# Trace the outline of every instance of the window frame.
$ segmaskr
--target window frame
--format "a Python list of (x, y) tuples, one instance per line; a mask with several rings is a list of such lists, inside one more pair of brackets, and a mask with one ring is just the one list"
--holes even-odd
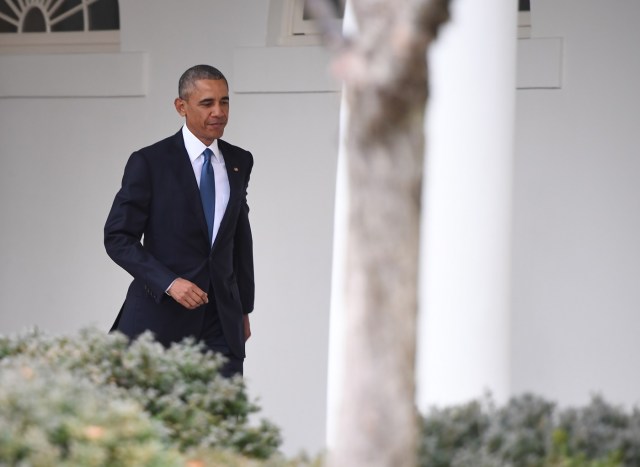
[[(120, 30), (89, 30), (87, 11), (79, 10), (84, 16), (83, 21), (84, 31), (57, 31), (35, 32), (24, 32), (20, 31), (0, 33), (0, 53), (17, 54), (67, 53), (114, 52), (120, 51)], [(80, 4), (87, 8), (98, 0), (83, 0)], [(8, 4), (11, 0), (3, 0)], [(116, 0), (117, 5), (119, 10), (119, 4)], [(46, 21), (51, 20), (47, 17)]]

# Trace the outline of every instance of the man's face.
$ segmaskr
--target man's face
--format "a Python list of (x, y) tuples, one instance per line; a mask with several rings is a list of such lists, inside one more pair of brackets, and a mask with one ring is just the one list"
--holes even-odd
[(228, 120), (229, 108), (229, 101), (228, 88), (225, 80), (221, 79), (217, 80), (204, 79), (196, 81), (186, 99), (176, 98), (174, 103), (178, 113), (186, 118), (186, 124), (189, 130), (201, 141), (208, 146), (216, 139), (221, 138)]

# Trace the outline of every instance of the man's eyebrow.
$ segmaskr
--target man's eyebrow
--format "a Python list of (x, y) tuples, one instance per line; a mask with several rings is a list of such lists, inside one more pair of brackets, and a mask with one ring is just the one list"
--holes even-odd
[[(205, 98), (201, 100), (200, 99), (199, 104), (205, 105), (208, 105), (213, 103), (215, 99), (213, 98)], [(229, 100), (229, 96), (225, 96), (221, 98), (218, 100), (228, 102)]]

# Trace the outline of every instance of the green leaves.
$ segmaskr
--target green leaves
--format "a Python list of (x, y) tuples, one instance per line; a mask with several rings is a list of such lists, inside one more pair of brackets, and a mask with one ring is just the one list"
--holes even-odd
[(2, 431), (0, 438), (0, 464), (5, 465), (59, 466), (178, 466), (179, 452), (169, 444), (160, 424), (149, 416), (138, 403), (126, 397), (115, 388), (101, 387), (87, 379), (32, 360), (18, 359), (13, 362), (4, 361), (0, 377), (0, 424)]
[[(52, 337), (36, 330), (9, 337), (0, 337), (0, 426), (9, 426), (13, 432), (0, 434), (0, 464), (26, 456), (30, 459), (42, 449), (35, 448), (31, 441), (58, 460), (49, 465), (61, 465), (81, 451), (103, 460), (97, 463), (73, 465), (172, 465), (152, 463), (103, 463), (114, 456), (120, 459), (122, 438), (138, 440), (140, 449), (148, 453), (149, 462), (155, 458), (153, 453), (163, 451), (167, 459), (173, 458), (168, 453), (187, 453), (194, 450), (222, 449), (265, 460), (274, 454), (281, 442), (279, 430), (265, 419), (256, 426), (249, 425), (249, 415), (259, 411), (259, 407), (248, 399), (245, 384), (241, 378), (225, 379), (217, 373), (223, 362), (223, 357), (206, 352), (191, 339), (166, 349), (146, 334), (132, 343), (120, 334), (108, 334), (89, 327), (73, 337)], [(138, 459), (146, 458), (132, 447), (128, 455)], [(85, 447), (101, 445), (101, 451)], [(24, 372), (34, 375), (32, 379), (26, 378)]]
[(560, 409), (553, 403), (529, 393), (512, 399), (504, 407), (496, 407), (490, 398), (454, 407), (431, 411), (423, 420), (420, 465), (426, 467), (609, 467), (632, 465), (640, 465), (640, 412), (636, 409), (630, 412), (609, 404), (600, 397), (594, 397), (589, 405), (581, 408)]

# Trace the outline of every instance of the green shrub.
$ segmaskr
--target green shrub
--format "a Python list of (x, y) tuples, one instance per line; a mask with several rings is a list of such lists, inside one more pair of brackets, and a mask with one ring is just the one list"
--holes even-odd
[(613, 467), (640, 465), (640, 413), (637, 408), (629, 412), (607, 403), (600, 397), (594, 397), (589, 405), (581, 408), (560, 409), (553, 403), (529, 394), (511, 399), (504, 407), (497, 407), (489, 397), (462, 405), (441, 409), (434, 409), (423, 418), (419, 465), (425, 467)]
[(26, 365), (22, 363), (5, 365), (0, 375), (0, 464), (45, 467), (109, 466), (128, 467), (148, 466), (165, 467), (181, 465), (179, 453), (164, 442), (166, 435), (159, 423), (153, 421), (137, 402), (126, 398), (118, 389), (99, 386), (85, 378), (80, 378), (48, 366)]
[(467, 404), (441, 409), (433, 409), (427, 418), (423, 418), (422, 435), (422, 442), (420, 446), (419, 457), (420, 465), (432, 467), (448, 467), (454, 465), (464, 465), (464, 458), (469, 454), (476, 454), (482, 446), (482, 440), (489, 426), (490, 418), (481, 402), (473, 401)]
[(498, 458), (506, 465), (516, 465), (524, 467), (535, 467), (541, 465), (541, 461), (545, 459), (551, 447), (550, 439), (553, 428), (553, 417), (555, 405), (540, 398), (529, 394), (511, 399), (505, 407), (495, 410), (492, 421), (486, 434), (486, 449), (490, 457)]
[[(109, 388), (118, 389), (123, 396), (136, 402), (155, 420), (159, 421), (166, 431), (168, 440), (182, 452), (200, 448), (231, 450), (251, 457), (265, 459), (274, 455), (281, 441), (278, 429), (266, 420), (261, 420), (256, 427), (249, 423), (249, 416), (259, 410), (256, 404), (248, 400), (244, 380), (240, 378), (225, 379), (217, 373), (222, 363), (222, 357), (206, 353), (192, 341), (186, 341), (166, 349), (152, 339), (150, 334), (145, 334), (130, 344), (124, 336), (117, 334), (108, 335), (91, 327), (72, 337), (52, 337), (38, 331), (32, 331), (14, 336), (0, 338), (0, 363), (6, 368), (14, 366), (51, 368), (60, 373), (70, 373), (73, 377), (86, 380), (105, 391)], [(47, 404), (45, 394), (40, 403)]]

